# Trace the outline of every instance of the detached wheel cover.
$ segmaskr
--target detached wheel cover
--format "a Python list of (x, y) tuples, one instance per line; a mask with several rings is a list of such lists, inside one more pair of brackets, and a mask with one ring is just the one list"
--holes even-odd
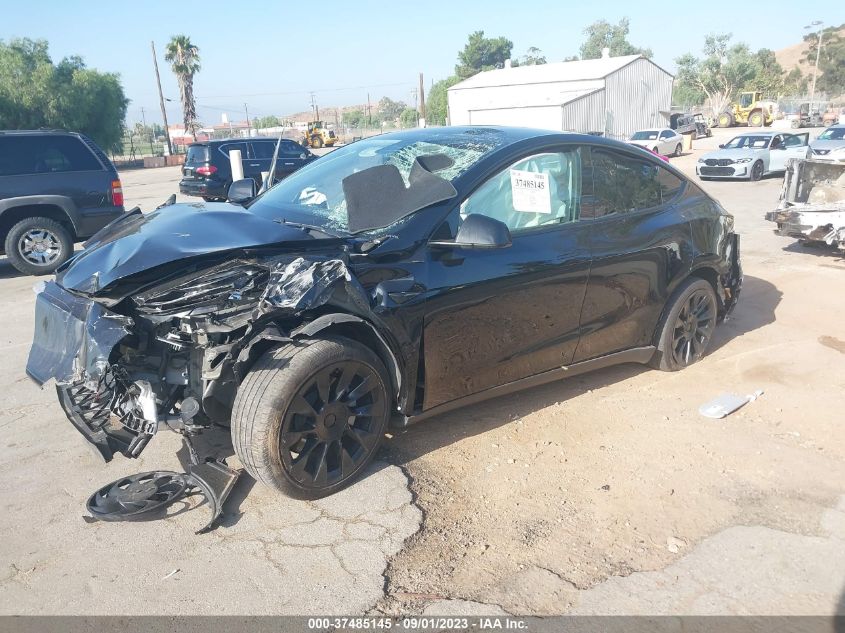
[(302, 487), (313, 489), (334, 485), (356, 474), (379, 444), (381, 427), (377, 421), (385, 415), (388, 406), (385, 387), (377, 371), (365, 363), (355, 360), (349, 360), (330, 364), (314, 373), (294, 394), (284, 414), (279, 435), (279, 447), (282, 464), (288, 475)]

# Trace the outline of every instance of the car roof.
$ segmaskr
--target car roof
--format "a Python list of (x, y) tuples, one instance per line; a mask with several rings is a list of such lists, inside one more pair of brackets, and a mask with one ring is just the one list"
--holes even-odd
[(791, 132), (783, 131), (762, 131), (758, 132), (745, 132), (735, 135), (736, 137), (749, 136), (756, 136), (760, 137), (773, 136), (779, 134), (792, 134)]
[(0, 134), (13, 136), (18, 135), (62, 135), (79, 136), (80, 133), (59, 129), (38, 129), (36, 130), (0, 130)]
[[(271, 142), (275, 143), (278, 139), (277, 137), (252, 137), (248, 138), (236, 138), (214, 139), (203, 141), (196, 141), (189, 144), (188, 147), (195, 146), (205, 146), (215, 144), (220, 144), (236, 142)], [(287, 139), (283, 138), (282, 140), (289, 140), (296, 142), (294, 139)]]

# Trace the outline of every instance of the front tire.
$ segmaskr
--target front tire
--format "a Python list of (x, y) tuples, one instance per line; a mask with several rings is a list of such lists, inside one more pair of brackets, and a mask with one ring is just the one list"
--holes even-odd
[(22, 273), (32, 275), (52, 274), (59, 266), (70, 258), (73, 252), (73, 239), (69, 231), (57, 221), (43, 217), (35, 216), (20, 221), (11, 227), (5, 241), (5, 251), (12, 266)]
[(749, 181), (758, 181), (762, 178), (764, 171), (763, 162), (758, 160), (752, 166), (749, 176)]
[(257, 480), (294, 498), (315, 499), (330, 495), (352, 483), (373, 459), (383, 438), (392, 408), (390, 382), (384, 365), (373, 351), (358, 342), (340, 336), (300, 341), (268, 351), (257, 362), (239, 388), (233, 407), (231, 429), (234, 449), (247, 471)]
[(717, 322), (718, 306), (716, 295), (710, 283), (700, 278), (690, 278), (681, 284), (667, 304), (668, 310), (661, 322), (655, 355), (649, 363), (652, 367), (665, 371), (678, 371), (703, 358)]
[(676, 147), (675, 149), (674, 156), (679, 158), (682, 154), (682, 144), (679, 143)]

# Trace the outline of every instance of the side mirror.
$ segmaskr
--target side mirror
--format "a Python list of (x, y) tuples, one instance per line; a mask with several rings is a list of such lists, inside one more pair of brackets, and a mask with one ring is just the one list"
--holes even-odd
[(301, 160), (305, 160), (309, 158), (311, 155), (310, 153), (304, 152), (300, 154), (300, 158)]
[(251, 178), (245, 178), (233, 182), (228, 189), (227, 200), (232, 203), (239, 204), (245, 203), (256, 196), (256, 188), (255, 181)]
[(724, 144), (719, 144), (718, 147), (720, 148), (724, 148)]
[(463, 221), (458, 230), (457, 235), (454, 241), (431, 241), (431, 245), (448, 247), (471, 248), (502, 248), (509, 247), (512, 243), (510, 231), (505, 223), (487, 216), (478, 214), (469, 214)]

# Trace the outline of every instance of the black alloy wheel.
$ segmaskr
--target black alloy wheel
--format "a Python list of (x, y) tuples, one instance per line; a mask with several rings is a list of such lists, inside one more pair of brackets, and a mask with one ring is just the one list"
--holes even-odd
[(385, 401), (380, 377), (372, 367), (353, 359), (330, 365), (319, 370), (303, 384), (293, 397), (283, 420), (280, 435), (280, 455), (285, 469), (300, 485), (310, 488), (326, 487), (339, 482), (356, 472), (379, 442), (381, 427), (376, 421), (384, 416), (387, 405)]
[(373, 350), (357, 341), (339, 336), (328, 336), (318, 339), (304, 339), (270, 350), (257, 360), (239, 387), (234, 403), (231, 420), (233, 446), (244, 467), (257, 480), (294, 498), (314, 499), (330, 495), (353, 482), (375, 456), (385, 433), (392, 409), (392, 386), (384, 364)]
[(718, 318), (719, 305), (713, 286), (703, 278), (691, 277), (683, 282), (668, 301), (656, 337), (656, 352), (650, 362), (652, 367), (666, 371), (677, 371), (694, 363), (703, 357), (711, 340)]
[(715, 327), (717, 315), (717, 308), (711, 292), (701, 289), (689, 295), (678, 314), (673, 328), (672, 343), (671, 347), (673, 360), (678, 366), (685, 367), (700, 359), (703, 355)]
[(759, 181), (763, 175), (764, 169), (762, 161), (757, 160), (753, 165), (749, 177), (751, 181)]

